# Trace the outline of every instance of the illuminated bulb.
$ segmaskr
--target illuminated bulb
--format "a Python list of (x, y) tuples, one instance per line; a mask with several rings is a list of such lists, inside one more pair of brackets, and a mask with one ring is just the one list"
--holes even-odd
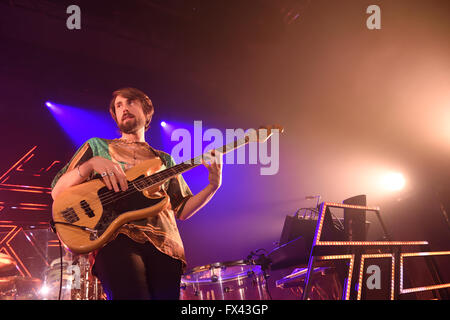
[(402, 174), (400, 173), (392, 172), (387, 174), (383, 177), (382, 178), (381, 182), (383, 187), (384, 188), (391, 191), (398, 191), (404, 188), (405, 184), (405, 180)]
[(50, 289), (48, 286), (44, 285), (43, 285), (40, 290), (41, 291), (39, 291), (41, 295), (45, 296), (49, 293)]
[(160, 125), (163, 127), (166, 127), (167, 125), (168, 124), (164, 121), (161, 121)]

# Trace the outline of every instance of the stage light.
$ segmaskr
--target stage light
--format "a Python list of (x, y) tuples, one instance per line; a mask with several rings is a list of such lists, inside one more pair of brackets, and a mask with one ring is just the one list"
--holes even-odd
[(400, 173), (396, 172), (391, 172), (384, 175), (381, 180), (381, 183), (384, 189), (392, 191), (398, 191), (403, 189), (405, 185), (405, 180), (404, 176)]
[(50, 292), (50, 288), (46, 285), (44, 284), (39, 291), (39, 293), (43, 296), (49, 295), (47, 294)]
[(160, 126), (164, 128), (168, 125), (167, 124), (165, 121), (161, 121), (160, 125), (162, 125)]
[(77, 147), (92, 137), (112, 138), (117, 136), (117, 127), (113, 120), (107, 111), (98, 111), (74, 107), (57, 103), (46, 101), (46, 105), (51, 113), (60, 125)]

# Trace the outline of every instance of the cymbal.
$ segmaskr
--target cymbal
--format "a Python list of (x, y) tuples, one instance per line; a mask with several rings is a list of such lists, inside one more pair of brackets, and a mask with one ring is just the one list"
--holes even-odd
[(42, 282), (41, 279), (29, 277), (22, 277), (16, 276), (14, 280), (15, 282), (16, 288), (19, 290), (27, 290), (36, 289), (40, 288)]
[(13, 290), (14, 288), (14, 282), (9, 279), (7, 278), (9, 277), (4, 277), (6, 278), (0, 278), (0, 292), (5, 291)]
[(37, 278), (17, 276), (8, 276), (10, 277), (6, 277), (0, 278), (0, 291), (6, 291), (15, 289), (19, 291), (28, 291), (34, 289), (38, 289), (40, 286), (42, 282), (41, 280)]
[(6, 254), (2, 253), (0, 253), (0, 272), (4, 272), (9, 271), (15, 268), (16, 267), (16, 263), (14, 259), (10, 256)]

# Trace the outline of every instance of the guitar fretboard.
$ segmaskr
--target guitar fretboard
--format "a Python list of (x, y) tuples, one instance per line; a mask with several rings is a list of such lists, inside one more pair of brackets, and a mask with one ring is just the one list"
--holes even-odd
[[(139, 189), (144, 189), (152, 186), (167, 180), (177, 175), (187, 171), (200, 165), (203, 157), (202, 155), (196, 157), (169, 168), (163, 170), (135, 182), (135, 186)], [(213, 150), (219, 152), (225, 154), (242, 146), (249, 142), (249, 139), (246, 135), (244, 138), (234, 141), (228, 144)]]

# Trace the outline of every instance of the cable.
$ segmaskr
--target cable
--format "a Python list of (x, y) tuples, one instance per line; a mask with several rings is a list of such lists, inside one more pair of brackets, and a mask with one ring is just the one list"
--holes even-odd
[[(94, 229), (88, 228), (90, 227), (76, 225), (71, 223), (56, 221), (51, 220), (51, 222), (49, 222), (53, 225), (53, 229), (56, 224), (60, 224), (75, 227), (81, 229), (81, 230), (90, 232), (96, 235), (97, 235), (98, 231)], [(54, 232), (57, 233), (55, 228)]]
[(60, 253), (60, 280), (59, 291), (58, 300), (61, 300), (62, 289), (63, 277), (63, 257), (62, 244), (60, 240), (58, 238), (59, 243)]
[(270, 293), (269, 288), (268, 282), (267, 280), (269, 277), (266, 272), (266, 270), (263, 270), (263, 273), (265, 281), (265, 285), (268, 296), (269, 296), (270, 300), (274, 300), (273, 299)]

